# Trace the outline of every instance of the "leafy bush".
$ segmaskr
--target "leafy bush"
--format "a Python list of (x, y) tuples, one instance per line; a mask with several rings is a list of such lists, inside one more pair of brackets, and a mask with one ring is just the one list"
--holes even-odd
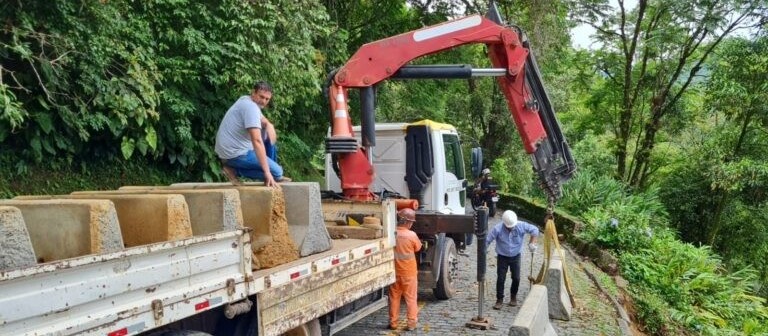
[(659, 295), (649, 290), (642, 290), (637, 287), (632, 287), (631, 291), (637, 316), (643, 323), (644, 331), (656, 335), (677, 334), (675, 333), (670, 333), (669, 330), (673, 324), (669, 317), (668, 306), (665, 300)]
[(596, 242), (599, 246), (617, 251), (628, 250), (630, 251), (647, 247), (654, 234), (670, 234), (666, 228), (667, 214), (659, 199), (657, 189), (650, 189), (644, 193), (632, 194), (628, 193), (622, 183), (604, 175), (596, 175), (589, 170), (585, 170), (575, 176), (564, 188), (564, 197), (558, 204), (572, 213), (579, 213), (586, 225), (578, 234), (588, 240)]
[(624, 198), (627, 193), (624, 186), (618, 181), (609, 176), (596, 174), (588, 169), (580, 169), (576, 175), (563, 186), (563, 198), (558, 202), (558, 206), (567, 210), (568, 212), (577, 214), (586, 211), (592, 207), (610, 203), (618, 202)]
[(768, 307), (764, 306), (765, 300), (750, 294), (757, 277), (754, 270), (747, 268), (731, 273), (726, 272), (720, 259), (709, 247), (696, 247), (690, 244), (682, 243), (669, 236), (652, 239), (649, 248), (633, 251), (625, 250), (620, 259), (623, 276), (636, 286), (636, 299), (649, 326), (654, 333), (659, 332), (667, 314), (671, 322), (684, 328), (705, 335), (755, 335), (768, 332)]
[(69, 161), (61, 159), (53, 160), (38, 164), (29, 164), (23, 174), (16, 174), (14, 166), (14, 158), (2, 154), (0, 158), (0, 198), (10, 198), (20, 195), (57, 195), (66, 194), (80, 190), (106, 190), (115, 189), (127, 185), (166, 185), (177, 182), (195, 180), (190, 174), (159, 162), (141, 158), (135, 159), (129, 162), (117, 159), (113, 160)]

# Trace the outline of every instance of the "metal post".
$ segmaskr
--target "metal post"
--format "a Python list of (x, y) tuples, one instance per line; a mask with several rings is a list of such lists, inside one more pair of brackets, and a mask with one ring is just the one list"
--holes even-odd
[(485, 292), (486, 257), (486, 252), (487, 246), (485, 241), (488, 227), (488, 207), (482, 206), (475, 211), (475, 233), (477, 240), (477, 273), (479, 306), (478, 307), (478, 316), (474, 318), (466, 324), (467, 327), (476, 329), (487, 330), (490, 326), (490, 320), (484, 316)]

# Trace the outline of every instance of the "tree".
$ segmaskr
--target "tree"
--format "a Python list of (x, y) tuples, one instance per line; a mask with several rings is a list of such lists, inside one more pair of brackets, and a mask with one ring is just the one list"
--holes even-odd
[[(768, 78), (763, 74), (768, 73), (768, 38), (763, 37), (752, 40), (741, 38), (726, 39), (707, 64), (710, 74), (709, 81), (696, 86), (701, 95), (702, 109), (707, 112), (697, 118), (697, 122), (675, 139), (680, 149), (680, 157), (662, 181), (662, 191), (672, 222), (686, 241), (713, 246), (734, 270), (750, 266), (757, 268), (762, 284), (768, 283), (768, 265), (764, 257), (768, 247), (768, 227), (765, 220), (768, 216), (768, 131)], [(763, 286), (762, 295), (768, 298), (768, 287)]]
[(617, 176), (636, 188), (645, 185), (649, 177), (658, 167), (653, 160), (652, 153), (657, 143), (657, 135), (664, 130), (665, 119), (676, 115), (685, 94), (698, 78), (706, 61), (725, 38), (738, 30), (754, 25), (750, 19), (766, 7), (765, 1), (726, 0), (672, 1), (659, 1), (639, 0), (635, 9), (626, 8), (626, 1), (619, 0), (617, 11), (607, 5), (607, 1), (587, 1), (580, 4), (579, 11), (583, 22), (592, 25), (597, 31), (597, 38), (604, 46), (598, 53), (601, 60), (597, 68), (608, 80), (607, 84), (622, 92), (615, 125)]
[(726, 123), (734, 127), (721, 155), (722, 168), (713, 179), (713, 188), (718, 196), (711, 229), (707, 238), (709, 245), (714, 244), (721, 227), (723, 211), (735, 194), (745, 192), (752, 195), (743, 200), (756, 206), (768, 198), (763, 193), (768, 184), (768, 166), (768, 128), (768, 79), (765, 74), (768, 73), (768, 36), (753, 41), (740, 38), (727, 41), (712, 66), (712, 76), (708, 86), (709, 95), (707, 101), (713, 112), (723, 116)]
[(327, 57), (318, 45), (334, 51), (338, 39), (331, 39), (327, 13), (318, 1), (295, 2), (278, 0), (247, 2), (237, 0), (217, 1), (124, 1), (85, 0), (76, 2), (55, 0), (47, 2), (4, 1), (0, 6), (0, 76), (0, 142), (13, 150), (20, 163), (31, 161), (44, 164), (47, 159), (64, 158), (68, 160), (119, 160), (138, 155), (173, 165), (197, 178), (213, 179), (220, 165), (213, 152), (213, 141), (220, 118), (236, 97), (247, 93), (257, 79), (272, 81), (276, 95), (268, 114), (278, 127), (301, 135), (293, 137), (300, 148), (305, 129), (323, 133), (312, 116), (320, 113), (320, 89)]

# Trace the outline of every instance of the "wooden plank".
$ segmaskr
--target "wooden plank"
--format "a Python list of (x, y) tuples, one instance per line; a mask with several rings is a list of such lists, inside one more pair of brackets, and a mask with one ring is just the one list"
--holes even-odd
[(366, 239), (368, 240), (381, 238), (383, 234), (381, 229), (374, 229), (365, 227), (355, 226), (327, 225), (325, 225), (331, 237), (335, 239), (347, 239), (345, 238), (354, 239)]

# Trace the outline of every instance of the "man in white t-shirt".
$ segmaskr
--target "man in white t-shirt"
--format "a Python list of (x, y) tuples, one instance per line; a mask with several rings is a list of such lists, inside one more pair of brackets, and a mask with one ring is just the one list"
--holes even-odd
[(274, 127), (267, 118), (263, 116), (261, 110), (270, 102), (272, 95), (272, 87), (266, 82), (260, 81), (255, 84), (250, 95), (242, 96), (229, 108), (221, 122), (216, 136), (215, 151), (224, 164), (224, 171), (228, 179), (234, 184), (240, 184), (237, 177), (241, 176), (264, 181), (266, 186), (278, 186), (277, 182), (291, 181), (283, 175), (283, 168), (276, 162), (268, 157), (265, 146), (265, 134), (271, 139), (276, 139)]

